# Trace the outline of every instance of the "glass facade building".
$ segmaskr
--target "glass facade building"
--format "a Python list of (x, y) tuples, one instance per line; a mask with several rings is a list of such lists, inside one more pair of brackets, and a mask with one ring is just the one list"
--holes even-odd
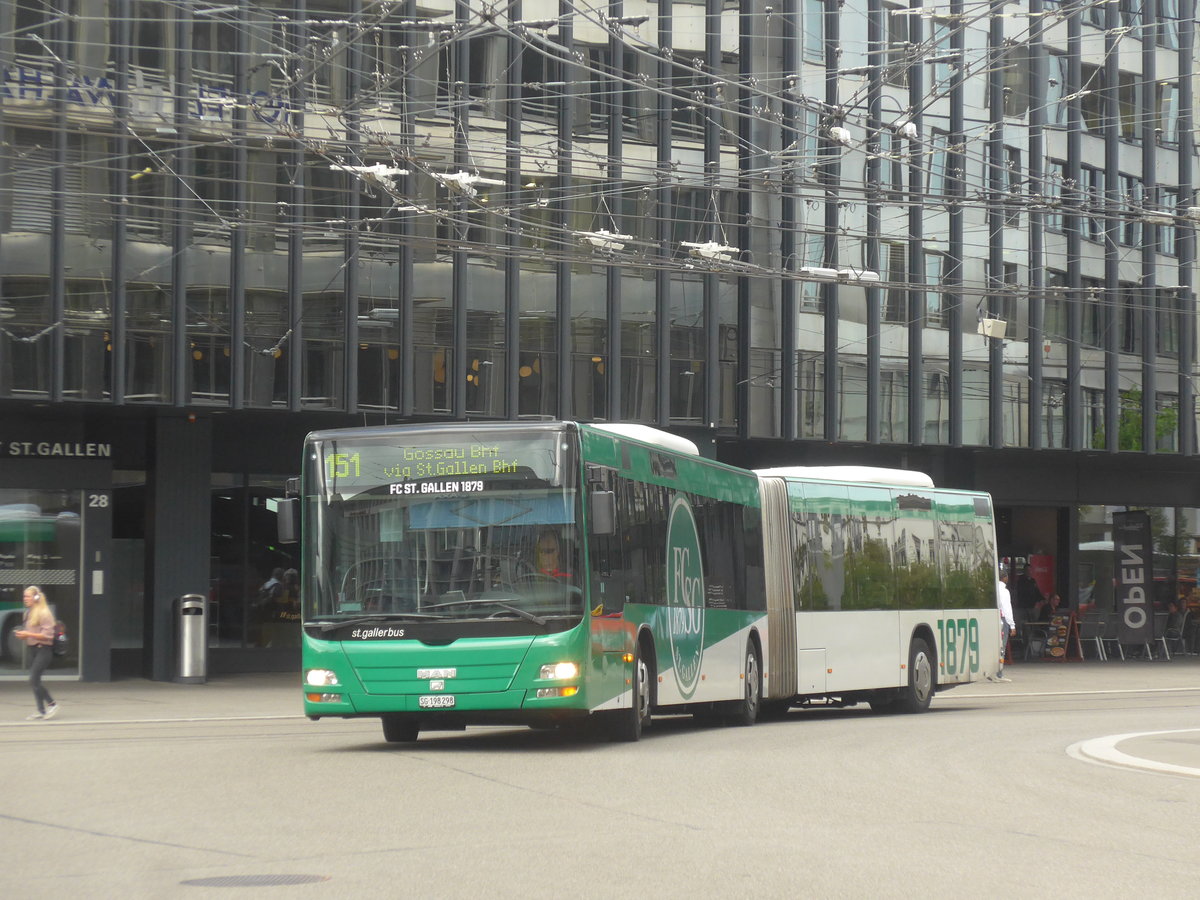
[[(277, 649), (253, 620), (255, 586), (293, 561), (262, 532), (308, 427), (437, 419), (546, 417), (641, 422), (687, 433), (713, 454), (744, 465), (844, 461), (926, 468), (945, 485), (988, 489), (1015, 513), (1009, 555), (1054, 554), (1069, 584), (1083, 505), (1194, 506), (1195, 456), (1195, 0), (940, 2), (865, 0), (622, 0), (588, 5), (526, 0), (498, 7), (473, 0), (268, 2), (179, 0), (7, 0), (0, 8), (0, 396), (10, 443), (104, 445), (112, 456), (88, 461), (83, 485), (77, 457), (1, 449), (0, 493), (38, 479), (103, 496), (112, 543), (74, 581), (80, 609), (94, 603), (97, 645), (143, 653), (145, 671), (164, 676), (170, 599), (204, 581), (219, 608), (213, 641), (232, 650)], [(32, 579), (28, 565), (0, 578), (6, 592)]]

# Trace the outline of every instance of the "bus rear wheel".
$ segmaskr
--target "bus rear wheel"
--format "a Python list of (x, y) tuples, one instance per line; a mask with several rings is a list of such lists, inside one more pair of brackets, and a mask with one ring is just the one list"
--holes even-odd
[(754, 643), (750, 641), (747, 646), (745, 665), (745, 675), (742, 698), (735, 702), (733, 714), (729, 718), (729, 724), (737, 726), (751, 726), (757, 721), (761, 703), (761, 690), (762, 682), (758, 651)]
[(418, 723), (408, 717), (397, 715), (383, 715), (381, 718), (384, 737), (387, 742), (409, 743), (417, 741), (420, 729)]
[(935, 663), (927, 642), (920, 638), (914, 638), (910, 645), (908, 672), (908, 684), (900, 690), (897, 700), (897, 708), (901, 711), (911, 713), (923, 712), (929, 708), (936, 686)]

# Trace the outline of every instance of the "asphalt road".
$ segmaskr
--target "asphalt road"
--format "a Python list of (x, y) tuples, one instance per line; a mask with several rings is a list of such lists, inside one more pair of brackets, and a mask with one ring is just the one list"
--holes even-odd
[(638, 745), (592, 743), (547, 732), (492, 728), (424, 735), (415, 746), (387, 745), (376, 721), (311, 723), (297, 715), (295, 679), (246, 675), (219, 685), (53, 684), (64, 704), (60, 717), (46, 724), (19, 721), (28, 704), (23, 683), (0, 683), (0, 747), (7, 785), (0, 793), (0, 895), (29, 897), (319, 896), (324, 897), (818, 897), (1195, 897), (1200, 886), (1197, 817), (1200, 777), (1105, 764), (1104, 753), (1080, 753), (1080, 744), (1117, 735), (1174, 732), (1118, 741), (1115, 748), (1200, 772), (1200, 662), (1012, 666), (1013, 684), (967, 686), (941, 695), (927, 715), (882, 717), (863, 709), (807, 709), (749, 729), (700, 727), (687, 718), (658, 719)]

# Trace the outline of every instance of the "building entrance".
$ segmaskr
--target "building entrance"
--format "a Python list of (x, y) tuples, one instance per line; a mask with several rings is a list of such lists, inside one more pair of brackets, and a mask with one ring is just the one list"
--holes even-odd
[(71, 490), (0, 488), (0, 676), (23, 675), (28, 665), (28, 647), (12, 633), (20, 628), (23, 615), (22, 595), (26, 586), (38, 584), (71, 639), (67, 655), (54, 658), (49, 674), (79, 676), (80, 638), (83, 634), (83, 601), (84, 579), (81, 564), (85, 515), (90, 501), (101, 511), (107, 507), (108, 493)]

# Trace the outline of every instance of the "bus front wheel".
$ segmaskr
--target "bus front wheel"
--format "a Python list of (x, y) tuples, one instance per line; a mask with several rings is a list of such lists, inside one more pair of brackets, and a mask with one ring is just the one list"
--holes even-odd
[(897, 700), (897, 708), (904, 712), (914, 713), (923, 712), (929, 708), (936, 686), (935, 661), (927, 643), (922, 638), (913, 638), (910, 647), (908, 673), (908, 684), (900, 690)]
[(385, 715), (381, 717), (384, 738), (388, 742), (394, 742), (403, 743), (414, 742), (418, 739), (419, 731), (419, 725), (411, 719), (403, 716), (393, 715)]
[(632, 694), (630, 707), (612, 712), (611, 735), (614, 740), (629, 742), (638, 741), (645, 726), (649, 724), (650, 717), (652, 669), (639, 642), (633, 663)]

